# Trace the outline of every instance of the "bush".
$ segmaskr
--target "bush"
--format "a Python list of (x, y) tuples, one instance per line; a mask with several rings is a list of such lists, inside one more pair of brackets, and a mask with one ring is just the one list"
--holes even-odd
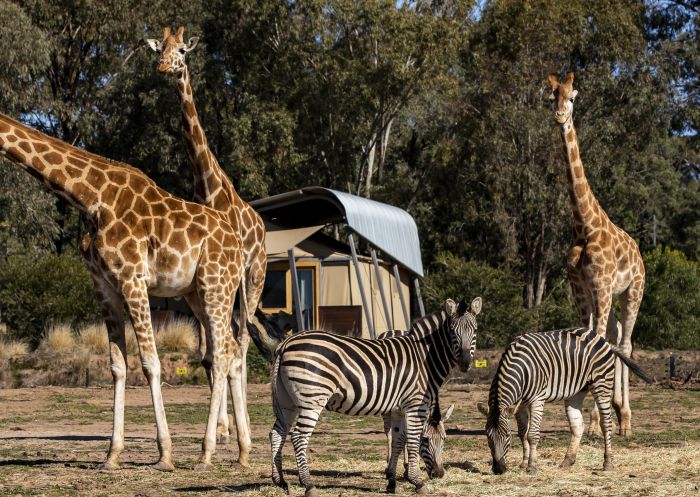
[(99, 317), (99, 308), (89, 273), (84, 263), (77, 255), (65, 253), (61, 255), (49, 254), (11, 256), (0, 264), (0, 316), (8, 326), (11, 336), (24, 340), (36, 346), (40, 340), (43, 331), (52, 323), (67, 323), (73, 326), (80, 322), (94, 320)]
[(177, 317), (172, 319), (165, 325), (156, 328), (155, 333), (156, 344), (158, 352), (185, 352), (189, 353), (196, 352), (198, 348), (198, 338), (196, 332), (196, 327), (200, 326), (194, 319)]
[(76, 336), (68, 325), (51, 325), (47, 330), (42, 338), (37, 351), (44, 354), (61, 353), (70, 353), (76, 351)]
[(506, 345), (516, 336), (534, 329), (536, 321), (533, 314), (525, 309), (522, 302), (522, 284), (513, 273), (473, 261), (468, 261), (447, 253), (438, 256), (431, 268), (431, 272), (424, 278), (423, 283), (427, 309), (443, 309), (445, 300), (449, 298), (456, 300), (464, 299), (469, 301), (480, 295), (483, 301), (482, 312), (478, 317), (478, 348), (501, 347)]
[(700, 263), (690, 260), (680, 251), (659, 248), (644, 255), (644, 261), (646, 269), (646, 288), (633, 336), (635, 343), (644, 347), (688, 349), (700, 347)]

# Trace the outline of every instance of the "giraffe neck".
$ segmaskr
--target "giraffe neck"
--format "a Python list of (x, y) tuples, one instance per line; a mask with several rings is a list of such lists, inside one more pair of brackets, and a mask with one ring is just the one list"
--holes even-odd
[(233, 200), (229, 195), (236, 195), (235, 189), (228, 178), (222, 170), (210, 148), (195, 107), (188, 69), (186, 65), (178, 80), (178, 90), (181, 102), (181, 110), (183, 125), (183, 133), (189, 158), (192, 165), (194, 176), (194, 201), (211, 206), (220, 210), (228, 210)]
[(580, 156), (577, 138), (572, 117), (561, 126), (561, 132), (567, 163), (567, 176), (569, 191), (569, 195), (574, 217), (574, 231), (577, 237), (586, 238), (593, 231), (599, 228), (606, 216), (594, 195), (587, 180)]
[(0, 153), (43, 183), (47, 188), (86, 214), (93, 215), (100, 204), (99, 193), (107, 178), (103, 168), (95, 164), (91, 154), (63, 142), (22, 124), (7, 116), (0, 114)]

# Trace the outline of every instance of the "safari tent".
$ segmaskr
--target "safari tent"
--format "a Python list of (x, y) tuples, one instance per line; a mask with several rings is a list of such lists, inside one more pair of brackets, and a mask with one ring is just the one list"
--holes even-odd
[(266, 249), (268, 256), (268, 267), (261, 305), (263, 312), (271, 316), (283, 330), (323, 329), (338, 333), (370, 337), (390, 329), (407, 329), (412, 319), (424, 314), (418, 279), (423, 273), (417, 227), (412, 217), (402, 209), (365, 198), (322, 187), (308, 187), (251, 202), (266, 224)]

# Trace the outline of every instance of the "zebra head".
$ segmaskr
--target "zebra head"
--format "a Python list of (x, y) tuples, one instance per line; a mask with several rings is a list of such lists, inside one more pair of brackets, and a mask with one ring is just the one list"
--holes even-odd
[(507, 469), (506, 459), (510, 446), (512, 438), (510, 426), (510, 416), (514, 411), (514, 406), (507, 409), (496, 409), (492, 413), (489, 407), (479, 406), (479, 409), (482, 413), (487, 415), (486, 429), (485, 430), (492, 457), (492, 471), (499, 475), (505, 473)]
[(476, 347), (476, 338), (477, 322), (475, 316), (479, 314), (482, 302), (480, 297), (476, 297), (471, 303), (469, 308), (463, 300), (458, 304), (449, 298), (446, 302), (446, 310), (450, 323), (450, 329), (452, 352), (462, 372), (466, 372), (470, 367)]
[(453, 404), (443, 413), (440, 412), (438, 404), (427, 421), (421, 436), (420, 450), (420, 454), (425, 464), (426, 470), (430, 478), (442, 478), (444, 475), (444, 470), (442, 462), (442, 454), (444, 443), (446, 439), (446, 433), (444, 424), (450, 417), (454, 408)]

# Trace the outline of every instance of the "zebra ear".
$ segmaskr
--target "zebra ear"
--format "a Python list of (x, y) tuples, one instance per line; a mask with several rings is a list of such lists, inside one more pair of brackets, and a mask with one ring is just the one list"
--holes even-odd
[(448, 421), (454, 409), (454, 404), (451, 404), (447, 409), (442, 415), (442, 419), (443, 423)]
[(448, 315), (451, 316), (455, 316), (457, 309), (458, 305), (451, 299), (447, 299), (445, 305), (445, 309)]
[(481, 297), (476, 297), (471, 303), (471, 312), (473, 315), (477, 315), (480, 313), (482, 305), (482, 301)]
[(489, 410), (489, 409), (488, 405), (482, 402), (478, 402), (477, 404), (477, 408), (480, 413), (485, 416), (488, 416)]

